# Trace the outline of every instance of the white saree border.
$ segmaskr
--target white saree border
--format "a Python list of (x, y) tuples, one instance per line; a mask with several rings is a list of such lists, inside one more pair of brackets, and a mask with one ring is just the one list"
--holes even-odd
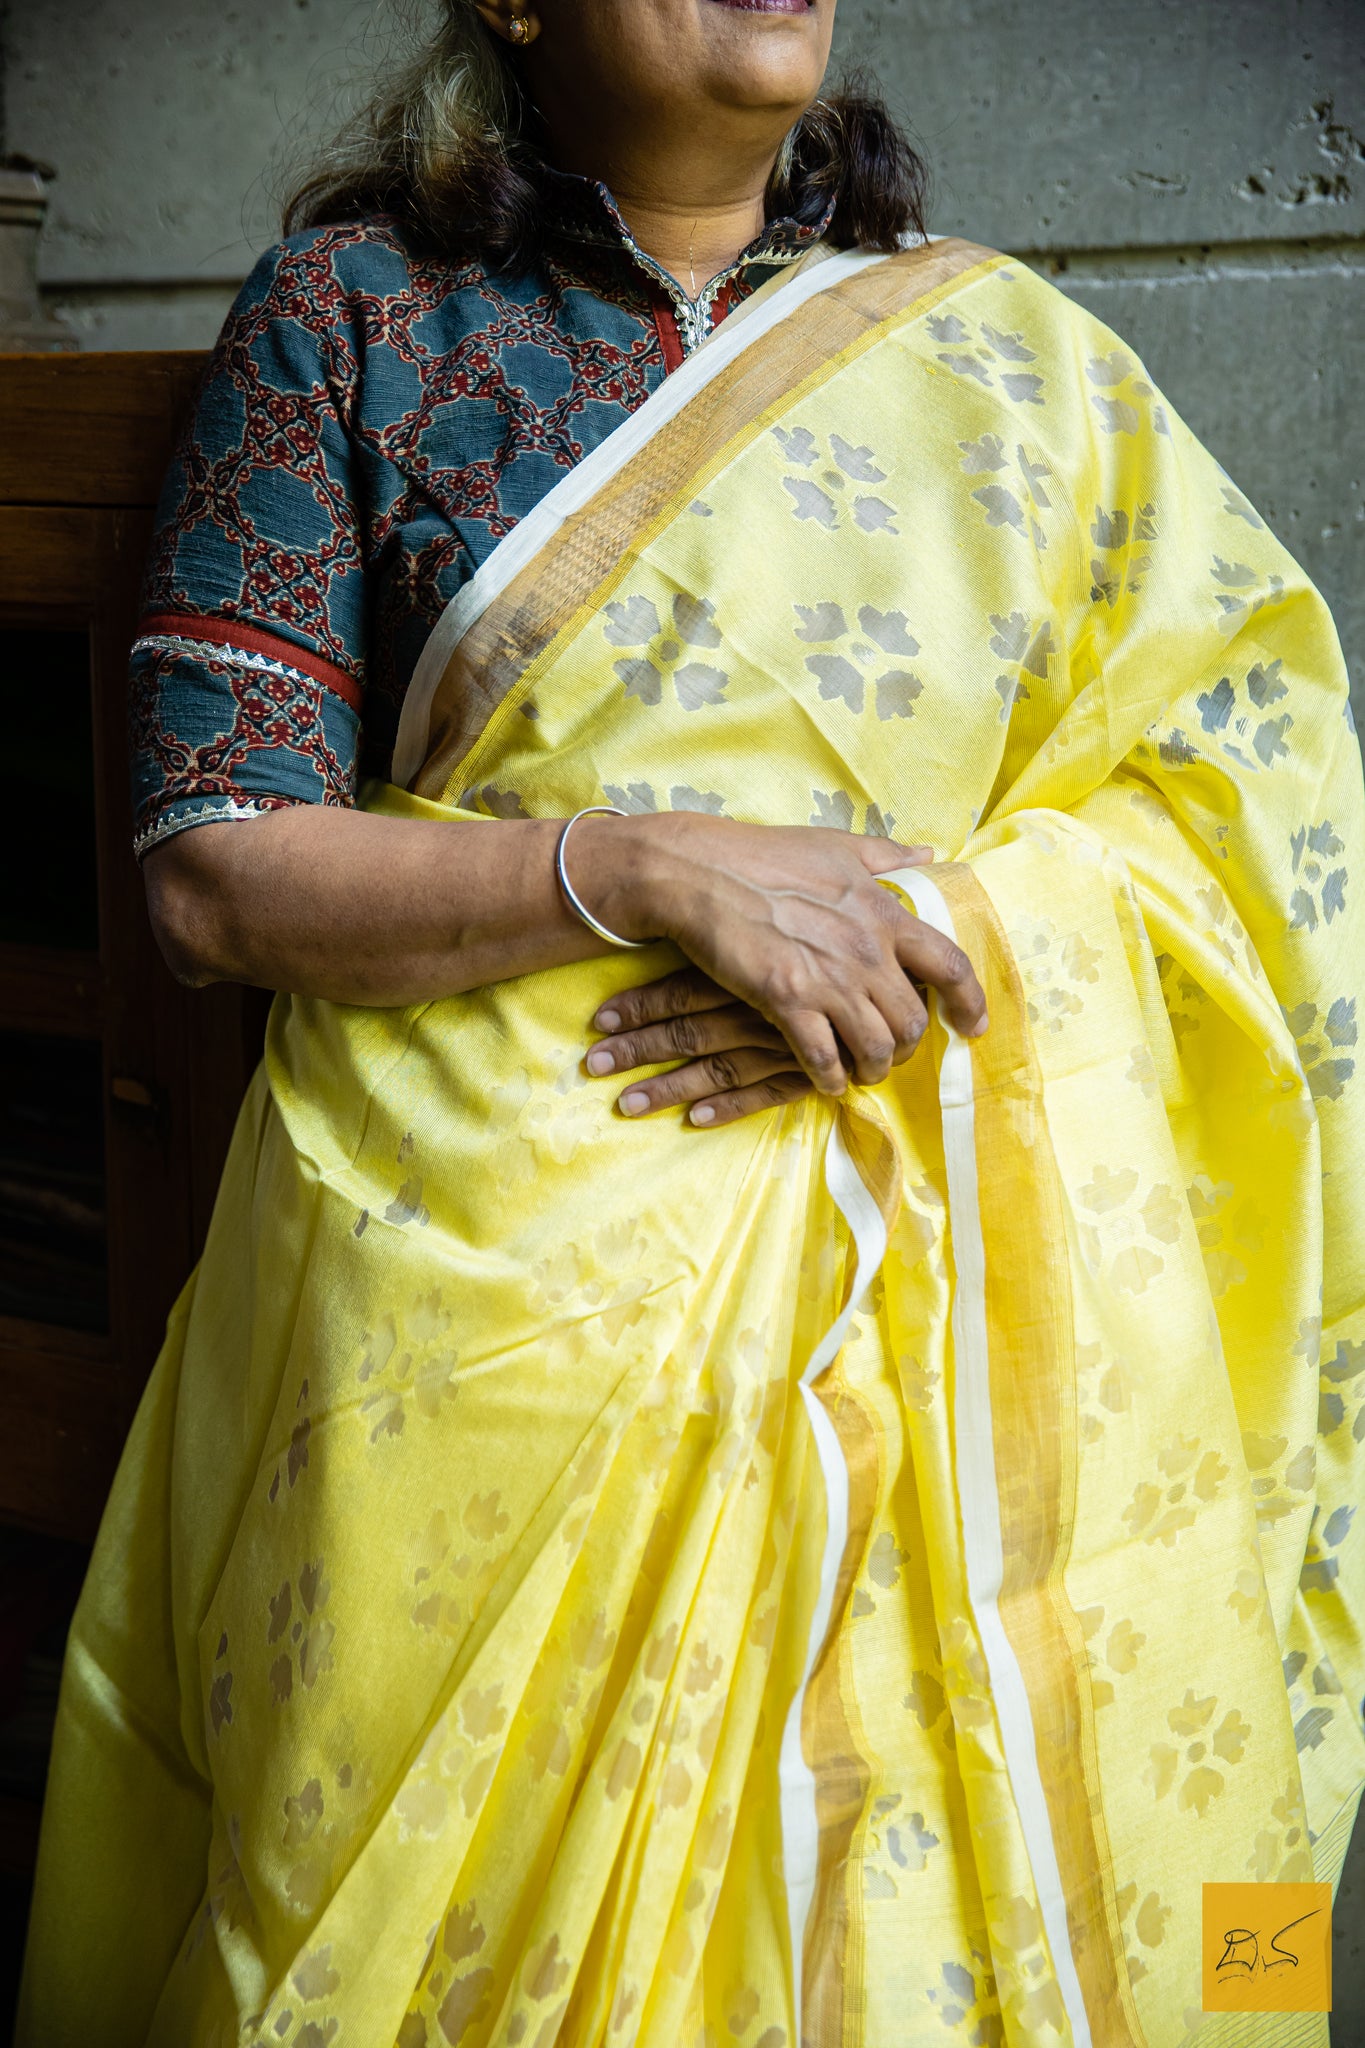
[(805, 303), (852, 274), (889, 260), (883, 252), (854, 250), (833, 253), (819, 262), (801, 265), (743, 320), (729, 319), (638, 408), (567, 474), (510, 532), (445, 607), (419, 657), (403, 701), (392, 766), (392, 781), (407, 787), (421, 769), (427, 750), (432, 701), (450, 658), (468, 630), (573, 515), (578, 511), (726, 368)]
[[(1092, 2048), (1092, 2034), (1074, 1956), (1058, 1857), (1037, 1755), (1035, 1730), (1023, 1674), (998, 1612), (1004, 1564), (992, 1421), (984, 1243), (980, 1212), (971, 1049), (936, 1005), (946, 1041), (938, 1082), (955, 1272), (952, 1319), (956, 1367), (954, 1429), (967, 1584), (998, 1719), (1006, 1764), (1058, 1985), (1076, 2048)], [(827, 1190), (852, 1235), (857, 1260), (848, 1300), (807, 1363), (800, 1383), (825, 1490), (826, 1526), (820, 1577), (801, 1679), (784, 1723), (779, 1762), (780, 1807), (796, 2039), (802, 2039), (803, 1950), (817, 1879), (819, 1833), (816, 1779), (802, 1746), (803, 1713), (813, 1676), (831, 1626), (833, 1602), (849, 1527), (849, 1471), (837, 1433), (812, 1384), (836, 1358), (887, 1249), (887, 1226), (835, 1120), (824, 1157)], [(958, 935), (943, 893), (923, 869), (905, 869), (880, 878), (905, 893), (920, 918), (956, 944)]]
[[(1092, 2048), (1092, 2036), (1073, 1951), (1057, 1851), (1037, 1756), (1035, 1729), (1023, 1674), (1000, 1617), (998, 1602), (1005, 1572), (995, 1460), (986, 1305), (986, 1273), (977, 1166), (974, 1091), (970, 1044), (950, 1026), (940, 1004), (935, 1004), (946, 1041), (940, 1072), (939, 1092), (955, 1280), (951, 1318), (955, 1364), (954, 1439), (967, 1586), (988, 1675), (1010, 1781), (1059, 1990), (1076, 2048)], [(881, 877), (908, 896), (918, 917), (957, 944), (954, 920), (942, 892), (923, 869), (906, 869)]]

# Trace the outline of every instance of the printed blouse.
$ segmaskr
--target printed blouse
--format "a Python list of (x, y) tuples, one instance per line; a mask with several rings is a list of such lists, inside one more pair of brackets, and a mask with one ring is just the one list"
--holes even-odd
[(525, 513), (656, 389), (731, 307), (804, 252), (826, 227), (777, 218), (693, 301), (635, 241), (604, 185), (547, 172), (553, 215), (544, 257), (517, 275), (413, 254), (396, 220), (383, 217), (296, 234), (261, 257), (229, 315), (164, 485), (130, 672), (136, 852), (200, 822), (245, 818), (298, 802), (351, 805), (361, 776), (388, 774), (403, 696), (426, 638), (449, 600)]

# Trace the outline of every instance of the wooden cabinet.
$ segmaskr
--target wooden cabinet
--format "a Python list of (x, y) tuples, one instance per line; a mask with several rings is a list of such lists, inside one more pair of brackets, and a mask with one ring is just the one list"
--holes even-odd
[(224, 988), (187, 993), (169, 975), (153, 942), (134, 859), (125, 739), (127, 662), (152, 511), (178, 423), (192, 398), (202, 360), (197, 354), (0, 357), (0, 874), (0, 1463), (0, 1522), (83, 1542), (93, 1533), (132, 1412), (161, 1340), (166, 1314), (201, 1245), (235, 1112), (258, 1052), (265, 1004), (258, 992)]

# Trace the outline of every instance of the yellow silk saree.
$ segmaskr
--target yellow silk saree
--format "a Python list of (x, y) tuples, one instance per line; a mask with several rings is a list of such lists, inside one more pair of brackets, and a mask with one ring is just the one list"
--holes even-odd
[(117, 1480), (69, 1647), (20, 2027), (21, 2043), (314, 2048), (1125, 2048), (1324, 2041), (1325, 2017), (1202, 2016), (1199, 1899), (1206, 1880), (1336, 1879), (1364, 1777), (1365, 1087), (1357, 1070), (1362, 785), (1338, 647), (1321, 600), (1111, 334), (1020, 266), (954, 241), (885, 257), (834, 255), (761, 294), (506, 539), (440, 623), (407, 699), (396, 777), (366, 801), (407, 817), (564, 816), (591, 802), (836, 826), (932, 843), (938, 863), (891, 883), (973, 956), (992, 1028), (968, 1047), (941, 1024), (887, 1083), (703, 1133), (672, 1117), (631, 1124), (582, 1068), (587, 1020), (610, 992), (677, 964), (670, 951), (596, 960), (398, 1013), (281, 998), (238, 1129), (203, 1262), (176, 1309)]

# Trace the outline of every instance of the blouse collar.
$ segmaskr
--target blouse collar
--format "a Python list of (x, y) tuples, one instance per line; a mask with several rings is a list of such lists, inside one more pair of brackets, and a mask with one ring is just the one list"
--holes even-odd
[(768, 221), (759, 234), (723, 270), (709, 280), (694, 300), (677, 279), (638, 244), (605, 182), (545, 167), (539, 175), (551, 212), (553, 232), (562, 239), (591, 247), (621, 251), (671, 299), (685, 352), (689, 353), (707, 337), (714, 323), (716, 305), (725, 289), (738, 280), (750, 284), (748, 273), (755, 268), (773, 269), (795, 261), (826, 234), (835, 207), (832, 197), (818, 220), (806, 224), (786, 215)]

